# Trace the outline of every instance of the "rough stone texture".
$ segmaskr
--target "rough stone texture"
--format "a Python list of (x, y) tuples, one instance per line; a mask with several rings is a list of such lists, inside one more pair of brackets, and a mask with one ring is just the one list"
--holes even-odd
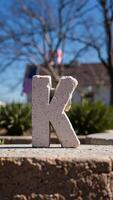
[(49, 147), (50, 143), (49, 138), (50, 140), (49, 133), (49, 122), (51, 122), (55, 129), (57, 135), (63, 147), (78, 147), (80, 143), (70, 122), (64, 110), (72, 96), (73, 93), (77, 85), (78, 81), (70, 76), (65, 77), (61, 77), (61, 78), (56, 88), (55, 93), (50, 103), (50, 90), (52, 86), (51, 85), (51, 77), (49, 76), (41, 76), (37, 75), (33, 77), (32, 100), (32, 124), (33, 128), (32, 135), (32, 141), (33, 147)]
[(0, 200), (112, 200), (113, 198), (113, 146), (104, 146), (82, 145), (76, 149), (72, 148), (33, 148), (32, 149), (30, 145), (26, 145), (24, 149), (21, 145), (12, 146), (5, 146), (0, 147)]

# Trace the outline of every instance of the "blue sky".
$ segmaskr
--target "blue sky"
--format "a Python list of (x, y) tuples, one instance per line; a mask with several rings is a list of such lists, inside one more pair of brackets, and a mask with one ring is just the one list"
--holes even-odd
[[(24, 76), (25, 70), (25, 65), (24, 63), (20, 63), (16, 62), (5, 71), (2, 72), (0, 76), (0, 101), (9, 102), (25, 102), (26, 100), (26, 96), (24, 95), (22, 95), (22, 87), (23, 81), (22, 81)], [(14, 1), (12, 0), (0, 0), (0, 9), (1, 9), (6, 12), (8, 11), (10, 4)]]
[[(25, 102), (26, 97), (21, 95), (22, 91), (22, 86), (23, 82), (22, 81), (24, 76), (25, 68), (25, 63), (16, 62), (5, 71), (1, 73), (0, 78), (0, 101), (11, 102)], [(88, 62), (98, 62), (98, 58), (95, 51), (92, 50), (83, 56), (80, 61), (85, 63)], [(9, 5), (11, 4), (13, 0), (7, 0), (9, 1), (4, 0), (0, 0), (0, 9), (6, 10), (4, 11), (7, 12), (8, 10)], [(96, 13), (97, 15), (98, 18), (98, 13)], [(92, 0), (91, 2), (93, 2)], [(10, 84), (10, 88), (9, 86)], [(15, 86), (16, 84), (16, 88)]]

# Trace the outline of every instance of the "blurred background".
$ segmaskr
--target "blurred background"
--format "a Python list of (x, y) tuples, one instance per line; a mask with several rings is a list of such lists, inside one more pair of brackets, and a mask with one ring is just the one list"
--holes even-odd
[(70, 75), (78, 79), (79, 85), (73, 97), (73, 102), (80, 102), (84, 97), (93, 100), (100, 100), (106, 104), (113, 104), (113, 0), (66, 0), (12, 0), (8, 1), (2, 0), (0, 2), (0, 103), (23, 102), (31, 102), (31, 82), (33, 74), (51, 74), (53, 82), (53, 87), (56, 86), (60, 76), (65, 75)]
[[(55, 88), (61, 76), (65, 75), (72, 76), (78, 80), (78, 86), (73, 95), (71, 109), (67, 114), (77, 134), (82, 134), (86, 135), (91, 133), (95, 133), (113, 129), (113, 46), (113, 0), (30, 0), (8, 0), (10, 1), (1, 0), (0, 3), (0, 104), (4, 106), (0, 106), (0, 134), (13, 135), (31, 135), (31, 105), (32, 83), (32, 77), (37, 74), (44, 75), (51, 75), (52, 79), (52, 87)], [(50, 131), (54, 131), (50, 125)]]

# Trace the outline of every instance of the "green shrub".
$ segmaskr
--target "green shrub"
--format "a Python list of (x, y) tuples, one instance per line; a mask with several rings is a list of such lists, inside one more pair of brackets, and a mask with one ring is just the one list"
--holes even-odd
[[(109, 106), (107, 106), (100, 102), (90, 102), (86, 100), (83, 100), (82, 103), (78, 104), (72, 104), (70, 111), (67, 114), (73, 126), (73, 127), (78, 135), (83, 134), (88, 135), (86, 134), (101, 132), (108, 129), (113, 129), (113, 108)], [(10, 104), (3, 107), (2, 105), (0, 108), (0, 128), (5, 128), (7, 131), (7, 135), (21, 135), (26, 131), (31, 128), (31, 106), (26, 104)]]
[(30, 105), (22, 104), (16, 104), (12, 103), (14, 104), (9, 104), (3, 107), (2, 105), (0, 108), (0, 126), (1, 128), (5, 128), (7, 131), (7, 135), (22, 135), (24, 131), (25, 131), (31, 128), (31, 109)]
[(106, 105), (100, 102), (92, 102), (85, 100), (84, 100), (79, 104), (73, 104), (70, 110), (67, 114), (73, 126), (73, 127), (78, 135), (83, 134), (87, 135), (88, 134), (93, 133), (102, 132), (108, 129), (112, 129), (113, 127), (113, 108), (109, 107), (111, 106), (106, 106)]

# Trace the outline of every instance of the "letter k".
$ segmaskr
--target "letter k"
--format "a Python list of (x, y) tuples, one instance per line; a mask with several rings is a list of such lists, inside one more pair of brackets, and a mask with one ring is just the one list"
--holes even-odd
[(72, 126), (64, 110), (72, 96), (73, 93), (78, 83), (77, 80), (69, 76), (63, 77), (60, 80), (56, 88), (55, 93), (50, 103), (51, 76), (41, 76), (37, 75), (33, 77), (32, 92), (32, 124), (33, 128), (32, 139), (32, 143), (33, 147), (49, 147), (50, 143), (49, 124), (50, 121), (56, 132), (57, 136), (63, 147), (78, 147), (80, 143)]

